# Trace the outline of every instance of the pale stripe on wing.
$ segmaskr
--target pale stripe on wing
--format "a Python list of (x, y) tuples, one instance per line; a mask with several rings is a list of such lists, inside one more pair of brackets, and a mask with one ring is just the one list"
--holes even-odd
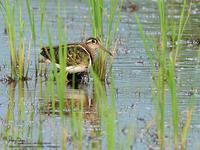
[[(69, 73), (74, 73), (83, 72), (88, 70), (88, 67), (85, 65), (77, 65), (73, 66), (70, 66), (66, 67), (66, 71)], [(60, 69), (60, 65), (58, 64), (56, 64), (56, 67)]]

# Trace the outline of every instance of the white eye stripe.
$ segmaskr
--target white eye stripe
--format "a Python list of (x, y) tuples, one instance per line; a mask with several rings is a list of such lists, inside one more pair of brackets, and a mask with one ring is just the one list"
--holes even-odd
[(87, 40), (87, 43), (91, 43), (96, 44), (97, 42), (97, 40), (95, 39), (94, 39)]

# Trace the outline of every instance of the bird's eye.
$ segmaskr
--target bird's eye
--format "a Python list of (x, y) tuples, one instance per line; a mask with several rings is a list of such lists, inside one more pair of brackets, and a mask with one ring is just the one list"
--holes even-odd
[(98, 42), (94, 39), (93, 38), (91, 42), (94, 44), (96, 44)]
[(89, 44), (98, 44), (98, 40), (94, 38), (90, 38), (86, 40), (86, 43)]

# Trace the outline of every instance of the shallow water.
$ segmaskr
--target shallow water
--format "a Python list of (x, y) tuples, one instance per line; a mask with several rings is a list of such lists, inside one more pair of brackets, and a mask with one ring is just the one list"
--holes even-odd
[[(159, 147), (156, 142), (156, 133), (155, 126), (148, 132), (144, 131), (147, 124), (151, 122), (155, 113), (155, 109), (151, 92), (151, 68), (143, 47), (143, 42), (140, 37), (134, 18), (134, 13), (131, 13), (127, 10), (123, 10), (121, 16), (119, 27), (119, 43), (113, 65), (113, 73), (117, 94), (116, 105), (117, 113), (116, 111), (117, 118), (116, 123), (117, 127), (116, 131), (117, 147), (123, 149), (129, 139), (131, 141), (132, 149), (144, 149), (151, 148), (156, 149)], [(51, 115), (51, 107), (45, 98), (45, 92), (46, 82), (44, 77), (35, 79), (34, 56), (34, 50), (32, 47), (31, 52), (31, 60), (29, 77), (31, 77), (31, 81), (8, 84), (0, 83), (0, 144), (6, 147), (11, 145), (16, 141), (29, 141), (32, 146), (40, 146), (37, 141), (41, 141), (43, 148), (47, 149), (54, 148), (60, 148), (62, 141), (61, 141), (63, 133), (67, 137), (65, 143), (68, 149), (73, 149), (70, 124), (72, 117), (67, 111), (62, 123), (59, 115), (55, 116)], [(192, 100), (192, 96), (195, 95), (196, 105), (191, 124), (187, 145), (188, 149), (200, 149), (199, 141), (200, 135), (200, 81), (199, 75), (200, 70), (197, 66), (197, 60), (198, 44), (192, 43), (193, 39), (200, 39), (200, 2), (197, 1), (192, 5), (191, 18), (184, 34), (184, 39), (178, 60), (176, 72), (177, 87), (179, 102), (180, 116), (185, 116), (188, 106)], [(61, 16), (64, 26), (67, 30), (68, 38), (68, 42), (81, 41), (92, 35), (92, 32), (86, 3), (78, 0), (74, 1), (63, 1), (61, 8)], [(82, 94), (85, 99), (84, 103), (83, 126), (83, 145), (84, 149), (106, 149), (105, 131), (102, 131), (102, 123), (96, 112), (94, 101), (89, 108), (88, 104), (88, 100), (93, 96), (85, 94), (84, 90), (76, 90), (77, 95)], [(138, 1), (135, 2), (138, 4), (138, 13), (146, 33), (154, 37), (158, 37), (159, 33), (159, 19), (157, 5), (155, 1)], [(3, 78), (9, 74), (9, 51), (7, 35), (4, 32), (5, 25), (0, 21), (0, 77)], [(57, 12), (56, 1), (51, 0), (47, 2), (46, 11), (46, 18), (49, 24), (53, 44), (58, 45), (57, 32), (57, 24), (56, 20)], [(40, 29), (39, 0), (31, 0), (31, 5), (34, 11), (37, 37), (36, 50), (39, 55), (39, 33)], [(173, 132), (170, 126), (171, 104), (170, 95), (167, 95), (166, 104), (166, 118), (165, 123), (167, 133)], [(29, 26), (28, 16), (26, 14), (26, 4), (23, 5), (24, 15), (23, 17), (26, 22), (25, 43), (27, 49), (31, 34)], [(170, 11), (175, 17), (179, 17), (181, 5), (177, 2), (173, 6)], [(172, 134), (167, 134), (166, 138), (171, 144), (166, 146), (168, 150), (172, 148)], [(48, 44), (47, 34), (44, 30), (43, 37), (43, 46)], [(128, 138), (128, 133), (132, 133), (131, 138)], [(11, 133), (10, 139), (5, 137)], [(1, 14), (0, 19), (4, 20)], [(17, 31), (19, 26), (16, 26)]]

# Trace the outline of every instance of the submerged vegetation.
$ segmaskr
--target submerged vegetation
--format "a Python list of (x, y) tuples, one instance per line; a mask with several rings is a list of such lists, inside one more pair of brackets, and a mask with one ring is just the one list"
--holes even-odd
[[(39, 39), (37, 39), (35, 20), (35, 14), (31, 7), (30, 0), (25, 1), (21, 0), (11, 3), (10, 0), (0, 0), (1, 9), (4, 15), (4, 21), (8, 36), (9, 46), (11, 79), (19, 82), (13, 82), (8, 85), (9, 104), (6, 118), (5, 131), (0, 131), (4, 140), (4, 147), (9, 146), (14, 146), (23, 147), (22, 143), (17, 143), (14, 139), (21, 139), (25, 138), (24, 132), (28, 134), (28, 140), (34, 141), (33, 136), (35, 130), (32, 125), (34, 118), (39, 117), (37, 126), (38, 130), (36, 141), (40, 144), (47, 141), (43, 141), (43, 126), (42, 122), (47, 118), (51, 118), (52, 124), (47, 123), (48, 126), (54, 126), (50, 130), (54, 136), (52, 141), (56, 143), (55, 148), (67, 149), (68, 145), (72, 149), (81, 149), (86, 148), (91, 149), (95, 148), (100, 149), (104, 148), (112, 150), (117, 149), (118, 145), (122, 149), (133, 149), (133, 145), (137, 137), (134, 132), (132, 123), (120, 131), (118, 131), (117, 89), (112, 74), (112, 60), (103, 51), (99, 51), (99, 57), (96, 61), (94, 66), (90, 71), (90, 80), (86, 84), (78, 83), (75, 74), (72, 74), (71, 83), (67, 78), (68, 73), (65, 71), (68, 37), (67, 29), (62, 20), (61, 13), (62, 5), (60, 0), (56, 1), (57, 5), (56, 16), (56, 27), (59, 50), (60, 70), (56, 68), (53, 46), (54, 35), (52, 35), (45, 7), (49, 1), (43, 0), (39, 1)], [(191, 104), (188, 108), (184, 121), (184, 125), (181, 124), (182, 116), (180, 116), (178, 94), (177, 96), (176, 66), (181, 48), (181, 42), (185, 27), (189, 18), (190, 6), (186, 0), (183, 3), (178, 24), (173, 16), (168, 15), (166, 3), (162, 0), (157, 0), (157, 6), (159, 11), (160, 33), (157, 39), (146, 35), (140, 22), (139, 16), (135, 15), (135, 20), (146, 50), (146, 54), (151, 65), (152, 76), (151, 87), (153, 102), (155, 105), (155, 116), (152, 122), (148, 123), (144, 130), (149, 130), (154, 122), (156, 125), (156, 135), (155, 140), (160, 149), (164, 149), (174, 147), (174, 149), (186, 149), (187, 143), (187, 139), (194, 109), (195, 98), (193, 95)], [(90, 20), (93, 36), (100, 39), (105, 45), (106, 49), (111, 51), (112, 45), (116, 37), (122, 9), (123, 1), (113, 0), (109, 0), (109, 7), (105, 7), (105, 0), (87, 0), (88, 12), (88, 16)], [(29, 71), (30, 55), (32, 48), (34, 51), (34, 61), (36, 80), (39, 80), (39, 96), (35, 96), (38, 100), (37, 108), (33, 107), (34, 102), (29, 99), (30, 103), (30, 108), (26, 108), (25, 89), (25, 84), (22, 80), (27, 80)], [(37, 40), (41, 49), (43, 46), (43, 36), (46, 34), (52, 60), (48, 72), (42, 63), (38, 63), (41, 57), (37, 48)], [(17, 114), (18, 123), (24, 122), (28, 123), (27, 132), (23, 126), (21, 130), (15, 127), (15, 105), (15, 99), (18, 101)], [(170, 94), (171, 115), (170, 119), (166, 118), (166, 94)], [(29, 26), (30, 38), (26, 44), (24, 32), (28, 24)], [(170, 120), (170, 127), (174, 127), (172, 134), (166, 132), (166, 120)], [(27, 15), (29, 20), (29, 25), (23, 18), (23, 5), (26, 6)], [(108, 63), (110, 63), (110, 76), (108, 84), (105, 83)], [(121, 142), (117, 132), (121, 132), (126, 139)], [(10, 137), (16, 143), (6, 143)], [(18, 84), (18, 98), (15, 97)], [(91, 132), (87, 140), (86, 138), (87, 132)], [(39, 111), (39, 115), (34, 116), (36, 111)], [(171, 137), (165, 138), (172, 135), (173, 142), (170, 141)], [(168, 141), (173, 144), (167, 146)], [(116, 50), (116, 46), (112, 52), (113, 54)], [(19, 30), (15, 29), (19, 24)], [(167, 45), (170, 41), (170, 47)], [(43, 82), (44, 78), (45, 73), (45, 82)], [(133, 108), (134, 104), (130, 106)]]

